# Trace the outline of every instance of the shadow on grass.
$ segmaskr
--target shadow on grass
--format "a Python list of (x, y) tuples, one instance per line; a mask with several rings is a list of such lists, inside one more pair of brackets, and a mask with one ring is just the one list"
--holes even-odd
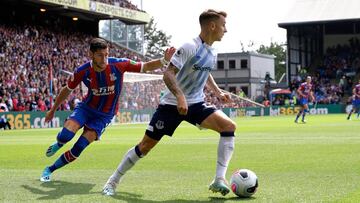
[[(41, 183), (40, 187), (36, 187), (28, 185), (22, 185), (22, 187), (32, 193), (38, 195), (42, 195), (36, 199), (40, 200), (56, 200), (68, 195), (84, 195), (95, 194), (92, 192), (90, 192), (95, 185), (96, 184), (82, 183), (75, 183), (63, 181), (51, 181), (53, 182)], [(238, 201), (252, 201), (257, 199), (253, 197), (248, 198), (230, 197), (210, 197), (206, 200), (177, 199), (161, 201), (150, 200), (142, 199), (142, 195), (140, 195), (133, 193), (123, 192), (119, 192), (113, 196), (109, 196), (108, 198), (125, 201), (126, 202), (149, 203), (185, 203), (208, 202), (215, 202)], [(96, 192), (94, 193), (101, 195), (101, 192)]]
[(141, 199), (141, 195), (137, 195), (132, 193), (122, 192), (117, 192), (116, 195), (109, 197), (114, 199), (121, 200), (127, 202), (147, 203), (187, 203), (206, 202), (220, 202), (218, 203), (229, 201), (253, 201), (257, 199), (254, 197), (247, 198), (233, 197), (227, 198), (229, 197), (211, 197), (210, 196), (208, 200), (192, 200), (178, 199), (162, 201), (158, 201)]
[(53, 182), (42, 183), (39, 185), (45, 189), (43, 189), (39, 188), (28, 185), (22, 185), (22, 187), (29, 191), (33, 193), (34, 194), (41, 195), (43, 195), (37, 199), (41, 200), (45, 200), (58, 199), (66, 195), (83, 195), (81, 194), (87, 195), (89, 194), (91, 189), (95, 186), (95, 184), (83, 183), (75, 183), (63, 181), (51, 181)]

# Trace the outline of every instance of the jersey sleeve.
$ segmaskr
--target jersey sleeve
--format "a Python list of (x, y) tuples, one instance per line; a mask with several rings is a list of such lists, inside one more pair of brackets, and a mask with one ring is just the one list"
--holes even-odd
[(195, 45), (189, 43), (181, 46), (175, 53), (172, 57), (170, 61), (173, 65), (179, 69), (179, 70), (183, 68), (183, 67), (187, 62), (187, 61), (191, 59), (194, 55), (196, 51)]
[(143, 68), (143, 63), (141, 62), (136, 62), (136, 61), (124, 58), (115, 58), (117, 59), (113, 59), (114, 64), (117, 68), (120, 71), (124, 73), (125, 72), (141, 72)]
[(303, 92), (305, 88), (305, 87), (302, 83), (299, 88), (300, 91)]
[(85, 71), (81, 71), (78, 69), (80, 68), (76, 69), (74, 73), (69, 78), (67, 84), (68, 89), (72, 90), (76, 88), (81, 82), (83, 78)]

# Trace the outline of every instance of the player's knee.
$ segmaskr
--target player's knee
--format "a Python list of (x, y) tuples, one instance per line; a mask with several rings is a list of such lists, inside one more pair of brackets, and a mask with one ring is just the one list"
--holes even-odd
[(223, 128), (219, 131), (222, 132), (235, 132), (235, 131), (237, 127), (236, 123), (232, 121), (227, 122), (224, 126), (220, 127)]
[(74, 137), (75, 133), (71, 131), (64, 127), (58, 134), (57, 138), (58, 142), (64, 144), (68, 142)]

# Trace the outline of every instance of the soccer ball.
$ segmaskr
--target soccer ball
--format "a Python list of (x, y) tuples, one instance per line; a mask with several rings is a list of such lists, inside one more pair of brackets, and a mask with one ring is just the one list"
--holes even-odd
[(231, 188), (234, 193), (235, 194), (240, 197), (248, 197), (252, 196), (256, 192), (258, 185), (258, 179), (256, 175), (253, 171), (246, 169), (239, 169), (232, 174), (230, 181)]

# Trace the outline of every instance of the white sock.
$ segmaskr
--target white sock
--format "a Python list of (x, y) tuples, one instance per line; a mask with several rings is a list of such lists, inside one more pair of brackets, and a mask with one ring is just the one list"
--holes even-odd
[(118, 184), (121, 178), (128, 170), (132, 168), (135, 164), (141, 157), (138, 156), (135, 151), (135, 147), (133, 147), (127, 152), (119, 165), (116, 170), (109, 179), (108, 182), (113, 182), (117, 184)]
[(220, 177), (225, 179), (225, 177), (227, 170), (228, 165), (233, 153), (234, 149), (234, 141), (235, 137), (233, 136), (229, 137), (220, 137), (219, 144), (218, 143), (217, 161), (216, 174), (216, 178)]

